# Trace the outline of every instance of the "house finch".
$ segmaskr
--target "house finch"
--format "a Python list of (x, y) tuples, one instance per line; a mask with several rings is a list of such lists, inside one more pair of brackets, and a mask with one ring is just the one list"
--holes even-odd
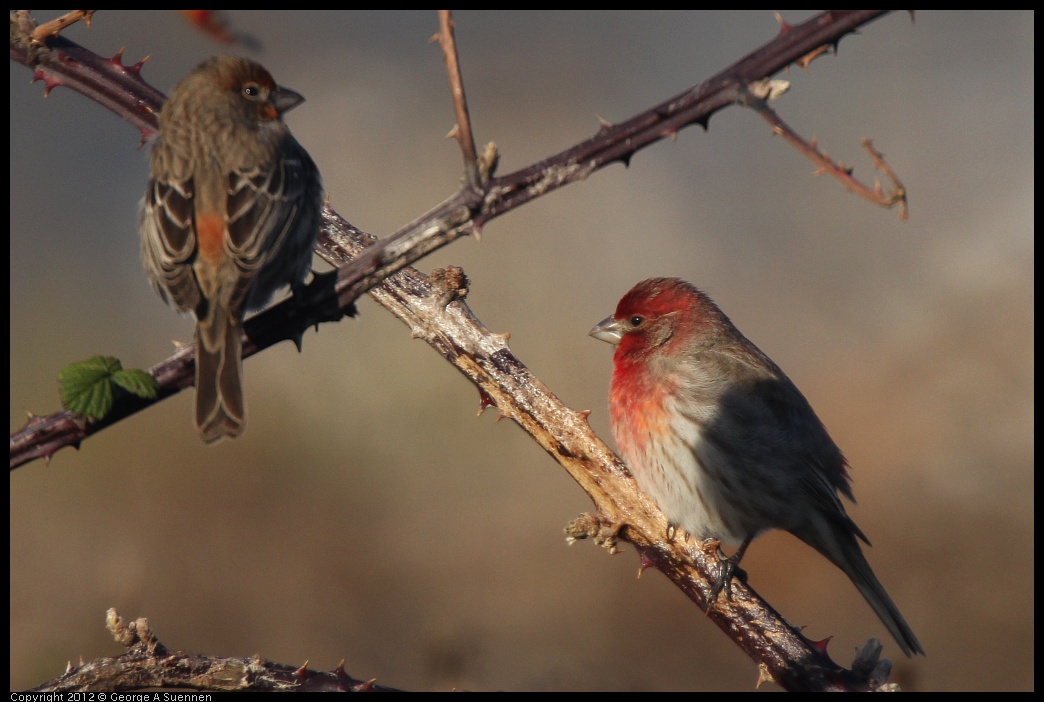
[(621, 299), (614, 314), (591, 329), (591, 336), (616, 345), (610, 393), (611, 424), (615, 440), (639, 486), (656, 501), (670, 523), (697, 538), (740, 544), (733, 556), (721, 560), (721, 575), (713, 594), (725, 589), (747, 546), (760, 533), (771, 528), (785, 529), (814, 548), (845, 572), (907, 655), (924, 652), (918, 640), (870, 568), (856, 539), (869, 541), (844, 510), (838, 492), (854, 502), (845, 459), (803, 395), (779, 367), (742, 334), (706, 294), (681, 279), (657, 278), (640, 282)]
[(241, 434), (246, 423), (242, 384), (242, 323), (245, 313), (265, 306), (275, 291), (288, 284), (295, 294), (303, 288), (318, 230), (323, 196), (320, 174), (310, 156), (295, 140), (280, 117), (304, 100), (298, 93), (276, 85), (269, 73), (259, 64), (239, 57), (221, 56), (203, 62), (174, 87), (159, 116), (159, 132), (150, 154), (151, 178), (138, 221), (146, 274), (161, 297), (180, 312), (191, 311), (196, 319), (196, 422), (203, 442), (210, 443)]

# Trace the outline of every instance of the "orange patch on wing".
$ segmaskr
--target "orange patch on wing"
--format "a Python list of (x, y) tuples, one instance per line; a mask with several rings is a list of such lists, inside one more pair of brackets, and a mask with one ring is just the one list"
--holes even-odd
[(225, 223), (223, 217), (214, 213), (199, 213), (196, 219), (197, 246), (201, 256), (211, 262), (217, 262), (224, 254)]

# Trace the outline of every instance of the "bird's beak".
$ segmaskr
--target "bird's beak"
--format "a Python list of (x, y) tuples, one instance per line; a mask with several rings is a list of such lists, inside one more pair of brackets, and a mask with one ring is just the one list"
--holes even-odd
[(270, 102), (280, 115), (292, 109), (302, 103), (305, 99), (302, 95), (290, 89), (280, 86), (270, 95)]
[(623, 336), (624, 330), (621, 322), (612, 317), (608, 317), (599, 323), (589, 332), (589, 336), (606, 342), (615, 345), (619, 344)]

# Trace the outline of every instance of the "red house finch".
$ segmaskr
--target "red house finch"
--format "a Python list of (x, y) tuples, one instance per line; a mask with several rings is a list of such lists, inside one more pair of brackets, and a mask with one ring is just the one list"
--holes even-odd
[(304, 100), (297, 92), (277, 86), (264, 67), (243, 58), (224, 56), (205, 61), (174, 87), (159, 116), (159, 132), (151, 151), (151, 179), (142, 204), (139, 225), (145, 271), (157, 292), (180, 312), (192, 311), (196, 319), (196, 422), (203, 442), (210, 443), (241, 434), (246, 423), (242, 385), (242, 322), (246, 312), (265, 306), (275, 291), (287, 284), (297, 294), (308, 273), (319, 224), (323, 194), (320, 175), (308, 153), (295, 140), (280, 117)]
[(845, 459), (803, 395), (777, 365), (748, 340), (706, 294), (681, 279), (657, 278), (640, 282), (619, 301), (615, 314), (592, 328), (591, 336), (616, 345), (610, 393), (611, 424), (616, 442), (639, 486), (655, 500), (671, 524), (698, 538), (741, 544), (733, 556), (722, 560), (722, 574), (713, 594), (725, 589), (747, 546), (759, 533), (772, 528), (785, 529), (820, 552), (847, 574), (906, 654), (924, 653), (920, 643), (872, 571), (856, 539), (870, 543), (844, 510), (838, 492), (854, 502)]

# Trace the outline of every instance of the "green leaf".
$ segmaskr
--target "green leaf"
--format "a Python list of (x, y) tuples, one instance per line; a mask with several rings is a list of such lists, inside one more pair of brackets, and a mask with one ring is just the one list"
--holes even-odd
[(60, 384), (63, 407), (91, 419), (100, 419), (110, 411), (113, 403), (113, 392), (112, 375), (122, 369), (121, 361), (112, 357), (95, 356), (86, 360), (67, 365), (59, 373), (58, 379)]
[(157, 395), (158, 385), (153, 377), (145, 371), (137, 369), (124, 370), (118, 358), (104, 356), (95, 356), (86, 360), (67, 365), (58, 374), (63, 405), (67, 409), (90, 419), (101, 419), (110, 412), (114, 401), (115, 387), (118, 386), (135, 395), (147, 399), (154, 399)]
[(146, 399), (155, 399), (158, 394), (158, 383), (154, 377), (146, 371), (138, 369), (127, 369), (116, 372), (113, 376), (113, 382), (134, 395)]

